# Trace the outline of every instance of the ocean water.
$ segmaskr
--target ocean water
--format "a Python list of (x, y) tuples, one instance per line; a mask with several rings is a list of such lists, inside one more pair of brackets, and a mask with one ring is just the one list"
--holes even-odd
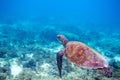
[[(0, 3), (0, 80), (120, 80), (120, 0), (1, 0)], [(98, 53), (104, 57), (106, 61), (108, 61), (110, 68), (112, 72), (112, 77), (109, 78), (104, 75), (97, 69), (89, 69), (81, 67), (76, 66), (71, 62), (64, 56), (62, 66), (62, 78), (59, 77), (59, 69), (58, 71), (56, 56), (59, 51), (64, 49), (63, 45), (59, 41), (57, 38), (58, 33), (59, 34), (65, 35), (69, 41), (78, 41), (83, 43), (87, 45), (98, 52)]]

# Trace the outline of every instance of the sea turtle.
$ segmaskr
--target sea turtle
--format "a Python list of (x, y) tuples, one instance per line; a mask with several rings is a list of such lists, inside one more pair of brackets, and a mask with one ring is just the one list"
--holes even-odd
[(96, 69), (101, 71), (99, 72), (101, 72), (107, 77), (112, 77), (112, 73), (110, 69), (110, 67), (107, 61), (104, 57), (94, 50), (88, 46), (81, 42), (75, 41), (68, 41), (68, 39), (63, 35), (57, 35), (57, 37), (59, 40), (63, 45), (65, 49), (58, 52), (56, 57), (57, 59), (57, 64), (59, 72), (59, 76), (62, 77), (61, 75), (62, 63), (62, 58), (64, 54), (68, 60), (74, 64), (80, 67), (90, 69)]

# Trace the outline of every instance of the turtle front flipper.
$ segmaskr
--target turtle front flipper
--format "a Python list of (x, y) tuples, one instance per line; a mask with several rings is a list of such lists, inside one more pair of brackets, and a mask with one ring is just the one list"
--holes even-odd
[(60, 50), (57, 54), (57, 58), (56, 56), (57, 60), (57, 64), (59, 72), (59, 76), (62, 77), (61, 75), (62, 65), (62, 58), (64, 53), (65, 52), (61, 50), (61, 52)]

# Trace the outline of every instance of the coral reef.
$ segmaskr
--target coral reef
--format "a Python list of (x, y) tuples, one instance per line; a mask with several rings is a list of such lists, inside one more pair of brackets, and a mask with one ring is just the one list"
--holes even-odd
[[(108, 36), (109, 35), (104, 32), (99, 32), (87, 30), (82, 30), (78, 28), (73, 28), (73, 31), (72, 28), (74, 26), (69, 27), (69, 26), (65, 28), (65, 26), (61, 27), (60, 27), (56, 29), (57, 26), (46, 25), (44, 28), (39, 28), (42, 30), (36, 30), (36, 32), (28, 29), (19, 29), (12, 26), (17, 26), (15, 25), (0, 25), (0, 80), (61, 80), (59, 77), (56, 62), (56, 54), (59, 50), (63, 49), (63, 46), (58, 42), (57, 41), (56, 35), (60, 33), (66, 35), (69, 39), (70, 40), (77, 40), (85, 43), (93, 48), (106, 57), (106, 58), (109, 62), (113, 71), (113, 77), (111, 78), (107, 78), (102, 75), (102, 74), (95, 70), (89, 70), (78, 67), (68, 61), (67, 61), (65, 57), (62, 59), (64, 60), (63, 64), (62, 75), (63, 75), (62, 80), (120, 80), (120, 75), (119, 77), (120, 71), (120, 37), (119, 33), (112, 33)], [(27, 24), (22, 27), (27, 26), (29, 26)], [(16, 72), (16, 75), (12, 73)]]
[(0, 80), (7, 80), (5, 79), (10, 78), (11, 74), (11, 72), (9, 66), (3, 66), (5, 67), (0, 67)]

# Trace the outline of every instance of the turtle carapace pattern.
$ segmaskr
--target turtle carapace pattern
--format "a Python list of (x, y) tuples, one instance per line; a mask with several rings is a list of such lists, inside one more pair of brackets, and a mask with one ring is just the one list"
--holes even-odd
[(112, 73), (109, 66), (108, 61), (100, 54), (99, 53), (88, 46), (81, 42), (75, 41), (68, 41), (68, 39), (63, 35), (57, 35), (58, 38), (63, 45), (64, 46), (64, 50), (62, 50), (57, 53), (57, 64), (59, 72), (59, 76), (62, 77), (61, 75), (62, 65), (62, 58), (64, 54), (68, 60), (74, 64), (80, 67), (88, 69), (99, 69), (101, 73), (102, 73), (107, 77), (112, 77)]

